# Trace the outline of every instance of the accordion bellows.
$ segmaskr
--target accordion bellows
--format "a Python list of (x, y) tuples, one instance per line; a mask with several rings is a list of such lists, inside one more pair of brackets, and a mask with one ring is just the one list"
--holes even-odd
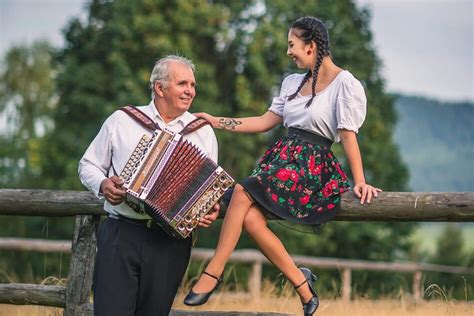
[(144, 135), (139, 142), (120, 175), (124, 182), (124, 186), (127, 190), (126, 201), (129, 206), (140, 214), (146, 213), (171, 235), (180, 238), (187, 238), (199, 222), (200, 218), (207, 214), (228, 188), (233, 185), (234, 180), (199, 148), (188, 141), (184, 140), (181, 134), (173, 134), (166, 131), (156, 130), (151, 137)]

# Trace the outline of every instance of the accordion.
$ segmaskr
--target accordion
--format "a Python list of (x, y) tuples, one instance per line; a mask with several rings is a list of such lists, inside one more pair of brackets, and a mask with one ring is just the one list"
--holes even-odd
[(234, 179), (220, 167), (199, 148), (183, 138), (181, 133), (172, 133), (160, 130), (155, 130), (152, 136), (143, 135), (134, 150), (120, 175), (124, 182), (124, 187), (127, 191), (126, 202), (130, 207), (141, 214), (146, 213), (155, 221), (169, 234), (178, 238), (187, 238), (198, 224), (200, 219), (210, 211), (227, 189), (233, 185)]

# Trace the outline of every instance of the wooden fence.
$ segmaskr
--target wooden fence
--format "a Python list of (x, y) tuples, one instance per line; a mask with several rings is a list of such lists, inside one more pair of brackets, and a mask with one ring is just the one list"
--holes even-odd
[[(474, 274), (474, 268), (429, 264), (425, 263), (403, 262), (376, 262), (370, 261), (345, 259), (302, 256), (292, 256), (296, 263), (303, 266), (314, 267), (321, 269), (336, 269), (341, 271), (341, 280), (342, 288), (341, 292), (343, 300), (349, 301), (351, 297), (351, 275), (353, 270), (404, 272), (413, 273), (412, 292), (414, 299), (418, 300), (422, 299), (423, 288), (422, 283), (422, 272), (437, 272), (459, 274)], [(0, 238), (0, 250), (48, 252), (71, 253), (71, 242), (66, 240), (52, 240), (17, 238)], [(261, 293), (262, 267), (263, 264), (271, 264), (268, 260), (260, 251), (253, 249), (241, 249), (234, 251), (228, 262), (241, 263), (250, 263), (252, 267), (249, 279), (247, 283), (250, 294), (253, 299), (258, 299)], [(208, 261), (212, 257), (214, 250), (208, 249), (193, 248), (191, 255), (192, 260)]]
[[(335, 219), (337, 221), (408, 221), (421, 222), (425, 221), (454, 222), (474, 222), (474, 192), (449, 193), (429, 192), (381, 192), (378, 197), (370, 204), (361, 205), (353, 194), (343, 194), (341, 201), (341, 207)], [(105, 215), (101, 204), (92, 193), (85, 191), (24, 190), (20, 189), (0, 189), (0, 215), (45, 216)]]
[[(11, 189), (0, 189), (0, 215), (37, 216), (76, 216), (73, 239), (71, 245), (72, 254), (68, 278), (67, 287), (20, 284), (0, 284), (0, 303), (19, 304), (28, 304), (61, 307), (65, 308), (64, 315), (87, 315), (91, 313), (91, 306), (89, 302), (96, 246), (96, 233), (101, 215), (105, 214), (99, 201), (90, 192), (80, 191), (19, 190)], [(341, 203), (341, 208), (334, 220), (353, 221), (447, 221), (470, 222), (474, 221), (474, 192), (458, 193), (425, 193), (383, 192), (370, 204), (361, 205), (353, 194), (344, 194)], [(350, 296), (350, 271), (362, 263), (355, 260), (350, 266), (345, 266), (337, 259), (331, 259), (343, 269), (343, 279), (347, 288), (342, 290), (346, 298)], [(294, 257), (297, 263), (323, 267), (324, 263), (316, 258)], [(262, 256), (259, 260), (253, 259), (254, 265), (254, 276), (261, 272), (261, 264), (264, 260)], [(414, 279), (421, 279), (421, 271), (428, 271), (417, 265)], [(377, 263), (372, 263), (374, 269), (381, 270)], [(174, 315), (183, 315), (186, 313), (177, 311)], [(203, 253), (202, 257), (207, 258), (210, 253)]]

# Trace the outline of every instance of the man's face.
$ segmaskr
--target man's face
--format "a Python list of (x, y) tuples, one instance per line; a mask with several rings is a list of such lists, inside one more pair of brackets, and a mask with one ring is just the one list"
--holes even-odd
[(155, 88), (158, 95), (163, 98), (167, 106), (167, 110), (169, 111), (169, 115), (176, 116), (180, 115), (189, 109), (196, 94), (195, 88), (196, 84), (193, 71), (186, 65), (180, 62), (175, 61), (171, 61), (169, 67), (169, 80), (166, 87), (163, 87), (160, 83), (156, 83)]

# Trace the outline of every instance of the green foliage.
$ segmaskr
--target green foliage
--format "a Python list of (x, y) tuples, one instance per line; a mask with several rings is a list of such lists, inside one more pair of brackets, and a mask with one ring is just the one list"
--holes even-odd
[[(444, 229), (437, 242), (437, 250), (430, 262), (437, 264), (444, 265), (474, 267), (474, 252), (465, 250), (464, 240), (462, 232), (457, 223), (449, 223)], [(438, 285), (447, 297), (464, 300), (472, 299), (472, 286), (474, 283), (474, 276), (470, 275), (464, 275), (441, 273), (431, 273), (427, 275), (425, 283), (429, 285), (434, 284)], [(435, 294), (434, 298), (439, 298)], [(429, 291), (428, 295), (432, 294)]]
[(51, 113), (55, 108), (57, 101), (54, 79), (53, 50), (46, 41), (38, 41), (28, 46), (17, 46), (10, 49), (6, 54), (0, 74), (0, 114), (6, 122), (0, 131), (0, 184), (7, 187), (35, 187), (41, 172), (42, 157), (41, 153), (42, 141), (42, 136), (52, 128)]
[(447, 225), (438, 240), (437, 252), (432, 261), (432, 262), (436, 264), (455, 265), (465, 265), (467, 257), (464, 253), (464, 242), (461, 230), (453, 223)]
[[(303, 0), (296, 2), (281, 0), (270, 1), (190, 0), (175, 1), (153, 0), (131, 1), (119, 0), (115, 1), (95, 0), (89, 4), (89, 15), (86, 21), (72, 20), (65, 31), (66, 47), (58, 55), (57, 89), (59, 96), (59, 105), (51, 116), (54, 123), (54, 129), (46, 135), (41, 154), (41, 187), (57, 189), (82, 189), (77, 174), (77, 163), (106, 117), (119, 107), (128, 104), (145, 104), (149, 102), (148, 78), (155, 60), (167, 54), (177, 53), (192, 59), (197, 67), (196, 77), (198, 85), (193, 111), (206, 111), (213, 114), (236, 117), (263, 114), (268, 107), (272, 97), (277, 93), (284, 76), (297, 70), (286, 55), (288, 25), (302, 15), (314, 15), (325, 21), (329, 28), (333, 58), (338, 65), (350, 71), (365, 84), (369, 102), (368, 115), (359, 137), (367, 181), (389, 191), (406, 189), (407, 173), (391, 137), (396, 120), (392, 98), (384, 93), (384, 83), (379, 73), (379, 62), (371, 41), (368, 12), (359, 10), (351, 0), (327, 1)], [(291, 253), (380, 260), (389, 260), (406, 255), (409, 243), (407, 237), (413, 224), (367, 223), (329, 223), (321, 235), (296, 233), (275, 223), (273, 228), (288, 247)], [(247, 135), (219, 132), (220, 162), (237, 179), (241, 179), (249, 173), (265, 146), (272, 142), (283, 131), (279, 129), (262, 135)], [(217, 226), (200, 234), (198, 246), (215, 245)], [(362, 283), (364, 288), (376, 284), (379, 280), (369, 277)], [(253, 245), (245, 236), (238, 247), (247, 247)], [(336, 146), (336, 152), (344, 161), (341, 147)]]
[[(366, 11), (359, 12), (352, 2), (305, 1), (290, 5), (285, 1), (217, 1), (213, 3), (206, 1), (177, 1), (172, 4), (159, 0), (139, 2), (117, 1), (113, 2), (93, 1), (90, 5), (90, 15), (86, 24), (76, 20), (71, 22), (66, 32), (67, 47), (61, 54), (60, 61), (63, 66), (58, 79), (61, 108), (54, 116), (56, 131), (52, 133), (46, 161), (54, 158), (56, 166), (44, 165), (46, 175), (57, 173), (56, 181), (47, 183), (48, 187), (80, 188), (72, 158), (78, 160), (108, 114), (120, 106), (127, 104), (143, 104), (148, 102), (148, 77), (154, 61), (161, 56), (172, 53), (179, 53), (193, 59), (197, 65), (198, 96), (193, 107), (193, 111), (206, 111), (219, 115), (244, 116), (261, 114), (266, 110), (272, 95), (278, 91), (283, 75), (295, 71), (286, 55), (286, 36), (289, 24), (297, 17), (307, 14), (319, 15), (330, 27), (334, 58), (337, 64), (350, 70), (366, 84), (369, 101), (368, 117), (360, 138), (368, 180), (388, 190), (404, 190), (407, 172), (390, 137), (395, 121), (391, 98), (383, 93), (383, 82), (378, 73), (378, 61), (370, 42), (371, 36), (368, 26), (369, 15)], [(238, 179), (246, 176), (272, 134), (247, 136), (219, 132), (218, 136), (222, 144), (232, 144), (232, 148), (221, 146), (222, 164)]]
[[(54, 60), (54, 52), (48, 42), (38, 41), (26, 46), (15, 46), (6, 53), (0, 73), (0, 114), (6, 123), (0, 131), (0, 186), (4, 188), (44, 188), (43, 182), (44, 148), (48, 145), (43, 136), (53, 129), (52, 114), (56, 109), (57, 101), (57, 93), (55, 81), (56, 67)], [(69, 256), (65, 255), (2, 251), (0, 255), (0, 282), (13, 281), (38, 282), (50, 275), (65, 276), (67, 272)], [(0, 237), (19, 237), (51, 239), (71, 239), (73, 226), (72, 219), (32, 217), (2, 216), (0, 223)], [(54, 160), (48, 163), (54, 164)]]
[[(40, 283), (48, 277), (53, 276), (60, 278), (66, 278), (68, 272), (70, 255), (62, 253), (41, 253), (17, 251), (0, 250), (0, 283), (11, 282), (36, 283)], [(6, 238), (10, 237), (35, 238), (50, 240), (71, 240), (74, 218), (32, 217), (8, 216), (2, 216), (0, 223), (0, 237)]]

